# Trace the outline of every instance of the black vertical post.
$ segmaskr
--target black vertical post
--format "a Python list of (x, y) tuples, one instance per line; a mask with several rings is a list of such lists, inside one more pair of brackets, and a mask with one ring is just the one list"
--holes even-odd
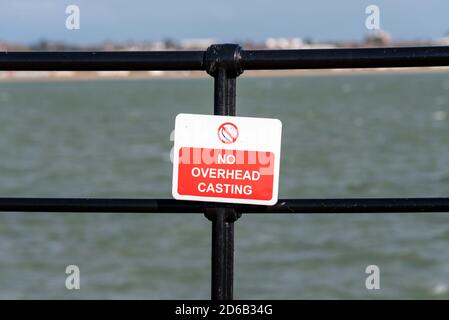
[[(206, 210), (206, 217), (212, 221), (212, 255), (211, 264), (212, 268), (211, 275), (211, 296), (212, 300), (233, 300), (233, 278), (234, 256), (234, 222), (241, 216), (231, 207), (217, 207)], [(220, 45), (212, 45), (206, 51), (204, 60), (207, 72), (214, 77), (214, 114), (233, 116), (236, 114), (236, 79), (242, 72), (240, 65), (240, 46), (233, 44), (224, 44)]]

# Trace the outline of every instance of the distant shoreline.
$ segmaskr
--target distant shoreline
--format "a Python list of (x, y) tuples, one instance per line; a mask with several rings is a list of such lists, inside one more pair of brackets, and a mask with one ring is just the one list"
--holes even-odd
[[(0, 83), (29, 82), (89, 81), (102, 80), (143, 80), (174, 79), (208, 78), (209, 76), (204, 71), (169, 71), (165, 72), (153, 71), (148, 72), (144, 71), (125, 72), (99, 72), (85, 71), (83, 72), (25, 72), (14, 75), (16, 76), (0, 74)], [(449, 67), (414, 67), (412, 68), (380, 68), (358, 69), (327, 69), (285, 70), (253, 70), (245, 71), (241, 77), (253, 78), (258, 77), (262, 78), (269, 77), (292, 77), (315, 76), (340, 76), (363, 75), (390, 74), (421, 74), (444, 73), (449, 73)]]

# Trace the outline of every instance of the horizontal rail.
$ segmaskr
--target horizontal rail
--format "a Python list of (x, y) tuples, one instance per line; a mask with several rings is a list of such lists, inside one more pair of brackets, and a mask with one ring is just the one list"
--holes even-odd
[(441, 66), (449, 66), (449, 46), (433, 47), (404, 47), (382, 48), (362, 48), (340, 49), (318, 49), (296, 50), (272, 50), (242, 51), (241, 55), (242, 57), (241, 63), (244, 70), (279, 69), (327, 69), (350, 68), (374, 68), (397, 67), (418, 67)]
[[(329, 49), (268, 50), (242, 50), (237, 60), (244, 70), (305, 69), (359, 68), (410, 67), (449, 66), (449, 46), (431, 46), (429, 47), (405, 47), (371, 48)], [(205, 70), (205, 51), (124, 51), (110, 52), (0, 52), (0, 70), (7, 71), (57, 71), (79, 71), (162, 70)]]
[(241, 213), (288, 213), (292, 214), (299, 213), (402, 213), (425, 212), (449, 212), (449, 198), (372, 198), (338, 199), (281, 199), (275, 206), (264, 206), (229, 204), (207, 202), (183, 201), (168, 199), (106, 199), (72, 198), (0, 198), (0, 211), (5, 212), (78, 212), (127, 213), (205, 213), (209, 208), (224, 207), (230, 207)]
[(128, 52), (124, 51), (110, 52), (105, 51), (103, 52), (0, 52), (0, 70), (11, 71), (58, 71), (116, 71), (157, 70), (205, 70), (203, 65), (204, 55), (203, 51), (154, 51)]

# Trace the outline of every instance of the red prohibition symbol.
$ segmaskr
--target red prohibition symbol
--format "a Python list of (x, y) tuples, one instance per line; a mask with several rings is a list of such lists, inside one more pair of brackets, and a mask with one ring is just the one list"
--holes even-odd
[(226, 123), (221, 124), (218, 129), (218, 136), (221, 142), (228, 144), (234, 143), (237, 139), (239, 134), (238, 129), (236, 125), (230, 122), (226, 122)]

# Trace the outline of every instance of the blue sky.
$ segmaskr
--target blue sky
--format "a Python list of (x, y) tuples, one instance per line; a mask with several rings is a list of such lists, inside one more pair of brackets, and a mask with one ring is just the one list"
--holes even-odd
[[(61, 40), (74, 43), (89, 43), (107, 40), (121, 41), (160, 40), (166, 38), (180, 39), (185, 38), (214, 38), (219, 41), (246, 40), (260, 40), (269, 37), (307, 37), (322, 41), (331, 40), (359, 40), (366, 34), (365, 21), (366, 17), (365, 10), (366, 6), (373, 4), (380, 6), (380, 16), (381, 28), (391, 33), (395, 39), (436, 39), (445, 35), (449, 30), (449, 0), (307, 0), (259, 0), (255, 1), (243, 0), (167, 0), (161, 1), (141, 0), (0, 0), (0, 40), (20, 42), (33, 42), (40, 39)], [(81, 29), (69, 31), (65, 27), (65, 7), (71, 4), (79, 5), (81, 12)]]

